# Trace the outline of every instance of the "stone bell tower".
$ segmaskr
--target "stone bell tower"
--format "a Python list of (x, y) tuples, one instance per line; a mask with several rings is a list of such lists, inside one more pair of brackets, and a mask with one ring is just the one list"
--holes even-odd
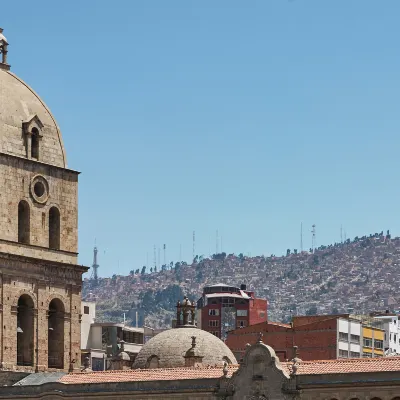
[(7, 61), (8, 43), (0, 28), (0, 266), (0, 370), (32, 371), (63, 370), (80, 367), (80, 321), (82, 274), (87, 271), (87, 267), (77, 266), (78, 223), (77, 216), (78, 172), (67, 168), (65, 151), (60, 130), (51, 112), (38, 95), (25, 83), (11, 72)]

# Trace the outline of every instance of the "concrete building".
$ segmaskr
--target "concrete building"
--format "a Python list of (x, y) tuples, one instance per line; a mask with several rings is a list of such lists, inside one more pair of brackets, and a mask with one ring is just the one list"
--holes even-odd
[(125, 359), (126, 363), (130, 368), (133, 362), (140, 351), (145, 341), (145, 334), (154, 336), (157, 333), (149, 328), (136, 328), (128, 326), (122, 323), (96, 322), (95, 302), (82, 301), (81, 344), (81, 362), (83, 366), (85, 362), (90, 366), (92, 370), (99, 371), (113, 369), (117, 370), (122, 352)]
[(255, 298), (254, 292), (246, 290), (246, 285), (241, 285), (240, 288), (219, 283), (214, 285), (204, 287), (202, 296), (197, 302), (197, 323), (200, 328), (209, 332), (220, 338), (225, 339), (228, 331), (237, 328), (242, 328), (262, 322), (267, 320), (267, 300)]
[(263, 333), (266, 341), (276, 349), (276, 353), (280, 360), (284, 361), (293, 357), (293, 346), (297, 346), (299, 356), (304, 360), (373, 357), (383, 357), (383, 341), (384, 331), (380, 325), (376, 323), (373, 325), (358, 317), (347, 314), (342, 315), (300, 316), (293, 317), (292, 324), (273, 323), (269, 321), (242, 329), (238, 329), (228, 332), (226, 343), (239, 360), (243, 354), (247, 343), (252, 344), (256, 342), (259, 332)]
[(397, 314), (391, 313), (385, 312), (387, 313), (374, 313), (370, 316), (376, 320), (381, 322), (384, 330), (384, 338), (383, 349), (386, 355), (400, 355), (400, 322)]
[(22, 371), (66, 371), (80, 367), (80, 320), (82, 275), (88, 268), (77, 265), (78, 247), (78, 207), (77, 200), (79, 172), (67, 168), (66, 155), (60, 130), (53, 115), (40, 97), (24, 82), (11, 72), (7, 59), (9, 45), (0, 28), (0, 188), (0, 262), (1, 266), (0, 283), (1, 290), (0, 359), (0, 369)]

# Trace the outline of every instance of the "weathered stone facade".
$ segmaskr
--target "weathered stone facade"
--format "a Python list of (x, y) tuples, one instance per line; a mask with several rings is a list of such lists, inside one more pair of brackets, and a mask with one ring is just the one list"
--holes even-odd
[(3, 370), (27, 371), (67, 370), (80, 367), (80, 313), (82, 274), (88, 269), (77, 265), (78, 229), (78, 209), (77, 204), (78, 172), (66, 169), (66, 158), (60, 131), (48, 108), (32, 89), (8, 70), (3, 58), (0, 68), (0, 320), (0, 365)]

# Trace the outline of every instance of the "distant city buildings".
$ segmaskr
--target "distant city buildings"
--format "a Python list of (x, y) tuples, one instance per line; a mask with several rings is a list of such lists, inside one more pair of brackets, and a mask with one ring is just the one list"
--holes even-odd
[(290, 324), (266, 322), (228, 332), (226, 343), (239, 360), (243, 355), (247, 344), (256, 343), (259, 333), (263, 333), (265, 342), (274, 348), (281, 361), (285, 361), (294, 357), (293, 348), (297, 345), (299, 357), (304, 360), (336, 359), (343, 358), (382, 357), (384, 353), (385, 325), (378, 319), (343, 314), (339, 315), (296, 316)]
[(220, 283), (213, 285), (204, 287), (202, 296), (197, 302), (197, 321), (198, 327), (209, 332), (222, 339), (226, 339), (228, 331), (238, 328), (244, 328), (262, 322), (267, 321), (267, 300), (256, 298), (253, 291), (248, 291), (245, 285), (241, 284), (240, 288), (230, 285)]

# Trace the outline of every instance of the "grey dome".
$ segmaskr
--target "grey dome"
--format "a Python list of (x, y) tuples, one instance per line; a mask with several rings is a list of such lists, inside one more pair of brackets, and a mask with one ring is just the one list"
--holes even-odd
[(0, 68), (0, 152), (20, 157), (26, 157), (26, 150), (23, 135), (23, 123), (37, 116), (43, 126), (41, 144), (41, 154), (40, 161), (49, 164), (65, 168), (66, 166), (66, 159), (65, 152), (60, 131), (55, 120), (50, 111), (37, 94), (24, 82), (11, 72)]
[(230, 364), (237, 364), (236, 358), (223, 341), (210, 333), (197, 328), (182, 327), (180, 328), (167, 330), (158, 334), (146, 343), (136, 357), (133, 368), (139, 368), (144, 369), (151, 368), (150, 364), (153, 364), (149, 361), (153, 359), (158, 359), (157, 366), (161, 368), (185, 367), (185, 353), (191, 348), (192, 336), (196, 336), (196, 352), (203, 357), (202, 362), (203, 365), (223, 365), (224, 361)]

